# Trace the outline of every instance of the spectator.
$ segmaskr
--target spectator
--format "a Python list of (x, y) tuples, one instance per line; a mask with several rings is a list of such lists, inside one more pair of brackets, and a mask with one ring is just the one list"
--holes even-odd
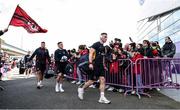
[(162, 48), (162, 56), (167, 57), (173, 58), (176, 52), (176, 46), (175, 45), (170, 38), (170, 37), (167, 36), (165, 39), (165, 43)]
[(151, 58), (153, 58), (152, 47), (151, 49), (150, 42), (148, 40), (144, 40), (143, 42), (144, 54), (145, 59), (146, 57)]

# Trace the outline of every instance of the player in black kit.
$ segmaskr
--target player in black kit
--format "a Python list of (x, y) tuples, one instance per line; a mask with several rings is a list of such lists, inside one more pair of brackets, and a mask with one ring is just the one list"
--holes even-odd
[(58, 42), (57, 45), (58, 45), (58, 49), (56, 50), (54, 54), (55, 64), (57, 70), (56, 74), (57, 73), (56, 83), (55, 88), (55, 92), (64, 92), (64, 91), (63, 87), (62, 89), (63, 77), (65, 73), (65, 69), (67, 64), (68, 58), (68, 52), (64, 49), (63, 48), (63, 44), (62, 42)]
[[(105, 50), (103, 45), (107, 40), (107, 33), (101, 33), (100, 41), (97, 42), (92, 45), (89, 52), (89, 69), (90, 69), (93, 71), (88, 74), (89, 80), (84, 84), (82, 88), (78, 88), (78, 95), (79, 99), (83, 100), (84, 89), (85, 89), (91, 85), (98, 79), (99, 79), (100, 83), (100, 88), (99, 86), (100, 92), (100, 97), (98, 101), (99, 103), (103, 103), (108, 104), (112, 102), (108, 100), (107, 100), (104, 94), (105, 88), (105, 69), (104, 64), (105, 64), (104, 60), (105, 56)], [(95, 59), (94, 57), (95, 54)]]
[(37, 48), (29, 59), (30, 62), (36, 55), (36, 64), (37, 78), (38, 82), (37, 83), (37, 88), (39, 89), (43, 86), (42, 83), (44, 72), (45, 72), (47, 63), (49, 63), (50, 65), (51, 62), (48, 49), (45, 47), (45, 42), (41, 42), (41, 47)]

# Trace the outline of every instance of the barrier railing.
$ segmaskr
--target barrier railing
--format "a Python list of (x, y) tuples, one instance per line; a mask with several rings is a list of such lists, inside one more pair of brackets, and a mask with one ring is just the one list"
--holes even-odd
[(144, 93), (143, 89), (148, 88), (148, 89), (157, 88), (162, 88), (166, 89), (167, 88), (178, 89), (180, 88), (180, 84), (178, 84), (177, 77), (178, 72), (180, 73), (177, 69), (180, 67), (180, 59), (178, 58), (141, 58), (137, 60), (133, 66), (134, 70), (133, 73), (135, 76), (134, 81), (135, 79), (135, 83), (134, 88), (136, 89), (136, 93), (140, 99), (140, 94), (146, 95), (150, 97), (150, 95), (145, 93)]
[[(108, 71), (105, 72), (105, 74), (106, 84), (116, 86), (118, 86), (124, 89), (125, 91), (124, 95), (126, 96), (128, 92), (130, 92), (135, 91), (136, 95), (141, 99), (141, 95), (145, 95), (151, 98), (150, 94), (145, 93), (143, 89), (161, 88), (165, 88), (163, 89), (169, 88), (176, 89), (180, 89), (180, 85), (178, 82), (177, 78), (177, 74), (180, 74), (180, 58), (140, 58), (139, 60), (138, 58), (134, 64), (130, 59), (120, 59), (111, 63), (107, 63)], [(67, 75), (68, 77), (73, 79), (77, 79), (77, 76), (76, 65), (74, 65), (74, 70), (73, 74), (69, 74)], [(83, 74), (82, 75), (83, 81), (85, 81), (88, 79), (87, 75)]]
[(132, 88), (133, 90), (133, 77), (130, 76), (132, 76), (131, 72), (132, 74), (132, 67), (133, 69), (132, 61), (129, 59), (120, 59), (120, 60), (112, 62), (113, 63), (109, 63), (107, 64), (108, 70), (105, 74), (106, 84), (115, 86), (119, 86), (120, 87), (126, 91), (129, 91), (130, 89), (130, 92)]

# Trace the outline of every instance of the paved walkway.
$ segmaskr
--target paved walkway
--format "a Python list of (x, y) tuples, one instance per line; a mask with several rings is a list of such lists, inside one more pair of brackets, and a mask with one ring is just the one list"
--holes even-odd
[[(99, 97), (99, 94), (98, 89), (94, 89), (90, 88), (86, 90), (85, 95), (85, 99), (81, 102), (77, 97), (77, 90), (78, 86), (76, 84), (72, 84), (68, 81), (65, 81), (64, 85), (65, 92), (63, 93), (55, 93), (54, 88), (55, 82), (54, 78), (49, 79), (45, 79), (43, 83), (45, 86), (41, 89), (40, 90), (36, 89), (36, 79), (33, 77), (26, 79), (21, 75), (15, 74), (17, 75), (13, 75), (12, 80), (8, 80), (4, 82), (0, 82), (0, 86), (1, 84), (5, 89), (4, 91), (0, 91), (0, 109), (126, 109), (126, 108), (130, 109), (134, 108), (135, 109), (151, 109), (174, 109), (179, 108), (180, 110), (180, 103), (175, 101), (156, 91), (150, 91), (152, 98), (147, 98), (149, 97), (144, 96), (139, 100), (136, 96), (132, 95), (124, 97), (125, 96), (121, 93), (117, 92), (110, 92), (106, 91), (106, 94), (107, 98), (111, 100), (113, 102), (110, 104), (101, 104), (97, 102)], [(22, 76), (19, 78), (17, 77)]]

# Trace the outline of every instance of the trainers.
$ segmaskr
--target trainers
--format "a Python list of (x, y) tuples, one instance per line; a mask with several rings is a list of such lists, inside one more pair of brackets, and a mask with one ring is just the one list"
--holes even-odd
[(55, 87), (55, 92), (59, 92), (60, 90), (59, 89), (59, 85), (57, 83)]
[(81, 84), (81, 81), (79, 81), (76, 83), (77, 85)]
[(113, 91), (114, 89), (114, 87), (110, 87), (106, 90), (109, 91)]
[(157, 91), (160, 91), (160, 88), (156, 88)]
[(64, 90), (61, 86), (59, 89), (59, 90), (61, 93), (65, 91)]
[(117, 91), (121, 93), (125, 91), (123, 89), (119, 89), (119, 90)]
[(37, 89), (39, 89), (44, 86), (40, 83), (42, 82), (38, 82), (37, 85)]
[(78, 88), (78, 96), (80, 100), (83, 100), (83, 96), (84, 92), (83, 88)]
[(40, 84), (40, 86), (39, 84), (40, 88), (44, 86), (45, 85)]
[(88, 87), (90, 88), (96, 88), (95, 85), (94, 86), (93, 84)]
[(107, 85), (106, 84), (105, 89), (107, 89), (111, 86)]
[(167, 82), (172, 82), (172, 81), (170, 77), (169, 76), (167, 80), (169, 81)]
[(99, 103), (110, 104), (112, 102), (108, 100), (107, 101), (106, 97), (101, 97), (98, 101)]
[(131, 93), (131, 94), (135, 94), (136, 92), (134, 89)]
[(37, 89), (40, 89), (40, 83), (38, 81), (37, 85)]
[(75, 81), (70, 82), (73, 84), (74, 84), (77, 82)]

